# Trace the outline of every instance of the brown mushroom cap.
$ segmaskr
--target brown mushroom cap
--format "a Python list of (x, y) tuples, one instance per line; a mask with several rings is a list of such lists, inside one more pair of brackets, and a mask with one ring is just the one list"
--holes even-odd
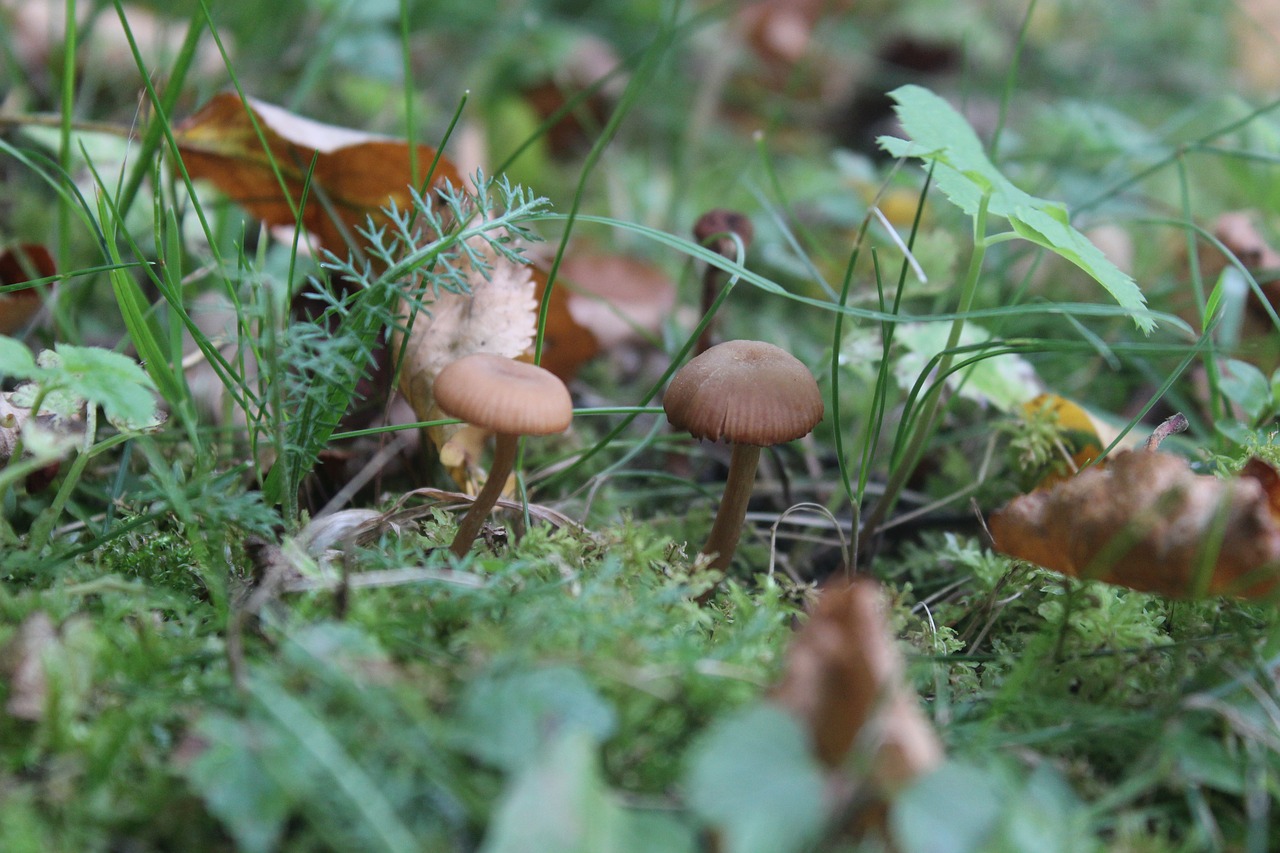
[(676, 373), (663, 399), (664, 408), (672, 426), (689, 431), (695, 438), (763, 446), (783, 443), (805, 436), (821, 421), (824, 409), (821, 395), (814, 377), (800, 361), (780, 348), (766, 342), (737, 340), (713, 346), (692, 360)]
[(466, 356), (447, 365), (435, 378), (434, 393), (437, 406), (447, 414), (496, 433), (518, 435), (541, 435), (561, 432), (568, 428), (572, 418), (572, 401), (564, 383), (548, 371), (540, 367), (493, 354), (480, 353)]

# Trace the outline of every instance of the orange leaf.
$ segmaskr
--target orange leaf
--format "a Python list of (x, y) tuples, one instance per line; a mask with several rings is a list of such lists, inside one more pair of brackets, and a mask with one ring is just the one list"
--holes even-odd
[[(600, 342), (590, 329), (581, 324), (575, 316), (571, 307), (577, 295), (563, 282), (559, 282), (551, 292), (544, 334), (544, 347), (540, 365), (566, 382), (574, 376), (582, 364), (595, 357), (601, 350)], [(540, 269), (533, 268), (535, 291), (540, 302), (545, 292), (547, 273)]]
[[(367, 217), (384, 222), (380, 209), (394, 201), (401, 209), (409, 207), (413, 151), (406, 142), (313, 121), (252, 98), (245, 102), (233, 93), (219, 94), (174, 129), (184, 165), (192, 177), (207, 179), (269, 226), (293, 226), (299, 221), (295, 214), (313, 158), (315, 163), (301, 224), (317, 238), (321, 246), (343, 258), (347, 253), (347, 235), (357, 240), (355, 228), (365, 226)], [(462, 187), (462, 179), (453, 164), (441, 157), (430, 177), (432, 184), (449, 182)], [(430, 146), (415, 147), (420, 184), (437, 153)], [(282, 175), (287, 193), (271, 169), (272, 159)], [(262, 130), (261, 140), (250, 118), (250, 110)]]
[[(57, 274), (55, 262), (47, 249), (38, 244), (23, 244), (0, 253), (0, 285), (8, 286), (22, 284), (33, 279), (51, 277)], [(29, 287), (0, 294), (0, 334), (11, 334), (19, 330), (29, 322), (41, 308), (43, 303), (38, 288)], [(53, 288), (53, 283), (45, 286), (50, 292)]]
[(904, 664), (884, 617), (885, 602), (878, 586), (867, 579), (845, 584), (830, 584), (823, 589), (815, 607), (788, 649), (784, 674), (770, 698), (802, 721), (811, 736), (816, 757), (830, 769), (842, 767), (856, 740), (871, 758), (868, 764), (869, 783), (880, 796), (889, 796), (943, 761), (943, 752), (939, 740), (903, 679)]
[(1075, 577), (1100, 580), (1173, 597), (1225, 594), (1254, 598), (1266, 596), (1275, 588), (1280, 562), (1280, 518), (1274, 508), (1280, 504), (1280, 476), (1268, 465), (1256, 459), (1235, 479), (1194, 474), (1183, 458), (1156, 451), (1124, 451), (1109, 457), (1107, 466), (1090, 468), (1061, 483), (1017, 497), (990, 517), (989, 524), (996, 548), (1003, 553)]

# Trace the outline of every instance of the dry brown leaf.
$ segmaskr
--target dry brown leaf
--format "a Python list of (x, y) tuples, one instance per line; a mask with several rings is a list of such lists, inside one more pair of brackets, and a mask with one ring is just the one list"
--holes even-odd
[(877, 799), (888, 799), (910, 781), (940, 764), (944, 757), (941, 744), (904, 679), (904, 664), (884, 617), (885, 603), (878, 585), (866, 579), (826, 585), (807, 622), (800, 629), (788, 649), (783, 677), (770, 698), (798, 718), (811, 736), (815, 756), (832, 771), (845, 766), (857, 743), (857, 754), (869, 756), (865, 781)]
[(1120, 452), (1109, 458), (1106, 465), (1089, 468), (1067, 481), (1017, 497), (990, 517), (989, 524), (996, 548), (1003, 553), (1078, 578), (1092, 578), (1173, 597), (1226, 594), (1252, 598), (1267, 596), (1275, 587), (1280, 566), (1280, 518), (1274, 508), (1280, 501), (1280, 479), (1272, 467), (1256, 459), (1234, 479), (1194, 474), (1185, 459), (1171, 454), (1145, 450)]
[[(0, 286), (19, 285), (35, 279), (51, 277), (57, 274), (56, 265), (48, 250), (39, 244), (22, 244), (0, 252)], [(20, 330), (36, 316), (43, 304), (41, 289), (48, 293), (54, 288), (51, 282), (42, 288), (29, 287), (0, 294), (0, 334), (8, 335)]]
[[(522, 95), (541, 121), (548, 120), (570, 100), (616, 71), (622, 61), (611, 44), (593, 35), (581, 34), (576, 37), (550, 76), (531, 81), (523, 87)], [(556, 157), (568, 157), (581, 154), (590, 146), (594, 136), (606, 123), (611, 106), (620, 96), (626, 84), (626, 76), (617, 73), (578, 104), (575, 109), (562, 116), (545, 131), (545, 141), (550, 152)]]
[[(394, 201), (402, 209), (409, 207), (413, 151), (406, 142), (310, 120), (251, 97), (246, 103), (232, 92), (217, 95), (175, 128), (175, 135), (185, 166), (193, 178), (206, 178), (269, 226), (294, 226), (298, 221), (293, 209), (302, 198), (303, 184), (314, 157), (315, 166), (301, 223), (323, 247), (342, 257), (348, 253), (347, 235), (357, 240), (356, 227), (365, 227), (368, 216), (376, 222), (386, 221), (380, 210)], [(452, 163), (442, 156), (430, 178), (435, 185), (447, 180), (461, 188), (462, 180)], [(424, 180), (437, 152), (429, 146), (419, 145), (416, 152), (418, 167)], [(273, 158), (289, 191), (287, 197), (270, 166)], [(266, 142), (265, 149), (250, 118), (249, 109), (257, 119)]]
[(23, 425), (29, 420), (31, 413), (29, 408), (14, 405), (11, 400), (11, 393), (0, 394), (0, 465), (6, 464), (20, 444)]
[(57, 632), (51, 617), (42, 611), (36, 611), (25, 618), (6, 647), (2, 658), (3, 672), (8, 678), (8, 699), (5, 706), (6, 712), (14, 718), (29, 721), (39, 721), (44, 715), (48, 692), (44, 655), (49, 648), (58, 642)]
[[(601, 345), (591, 330), (583, 326), (575, 316), (571, 307), (575, 294), (564, 282), (560, 282), (551, 291), (543, 337), (543, 352), (539, 364), (566, 382), (573, 378), (582, 365), (593, 358), (601, 352)], [(546, 290), (547, 272), (535, 266), (533, 273), (539, 301)]]
[[(1244, 211), (1230, 211), (1220, 215), (1214, 226), (1214, 235), (1237, 260), (1252, 272), (1259, 273), (1263, 271), (1274, 273), (1280, 270), (1280, 255), (1259, 231), (1251, 214)], [(1260, 276), (1260, 287), (1264, 296), (1273, 308), (1280, 308), (1280, 282), (1268, 276)], [(1228, 260), (1217, 253), (1206, 253), (1210, 255), (1202, 264), (1202, 274), (1207, 270), (1215, 279)], [(1250, 304), (1256, 311), (1262, 309), (1255, 296), (1251, 293)], [(1260, 334), (1271, 329), (1269, 320), (1260, 330)]]
[(615, 253), (587, 250), (572, 253), (564, 259), (559, 272), (564, 280), (568, 313), (576, 324), (591, 335), (603, 351), (611, 351), (617, 347), (640, 343), (661, 333), (663, 324), (676, 307), (676, 285), (663, 270), (644, 260)]
[[(399, 388), (421, 421), (446, 418), (436, 405), (433, 390), (435, 378), (445, 365), (472, 353), (491, 353), (511, 358), (522, 356), (533, 343), (536, 327), (537, 305), (532, 267), (502, 257), (477, 239), (476, 246), (491, 266), (488, 276), (473, 268), (469, 273), (470, 295), (440, 290), (437, 294), (423, 293), (421, 306), (402, 305), (402, 322), (411, 325), (408, 337), (397, 335), (393, 345), (403, 354)], [(439, 448), (442, 465), (461, 486), (474, 487), (480, 458), (486, 433), (464, 424), (428, 428), (429, 439)]]

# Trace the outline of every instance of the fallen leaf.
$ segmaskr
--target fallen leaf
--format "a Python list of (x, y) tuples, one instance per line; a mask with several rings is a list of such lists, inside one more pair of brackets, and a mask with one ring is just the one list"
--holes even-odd
[(1051, 464), (1038, 466), (1032, 463), (1030, 473), (1034, 476), (1028, 481), (1041, 488), (1068, 478), (1101, 456), (1103, 452), (1120, 434), (1117, 429), (1079, 404), (1055, 394), (1044, 393), (1022, 405), (1022, 416), (1029, 421), (1044, 418), (1051, 420), (1057, 433), (1056, 444), (1059, 455)]
[(593, 336), (602, 350), (609, 351), (621, 346), (653, 341), (660, 336), (664, 322), (674, 311), (676, 300), (676, 285), (663, 270), (648, 261), (616, 253), (588, 249), (571, 253), (565, 258), (560, 270), (567, 293), (567, 309), (574, 321)]
[[(616, 71), (621, 61), (611, 44), (591, 34), (577, 34), (554, 61), (554, 68), (550, 75), (529, 81), (520, 93), (541, 121), (547, 121), (575, 97)], [(605, 124), (612, 105), (621, 95), (627, 78), (619, 73), (601, 85), (568, 113), (563, 115), (547, 129), (544, 138), (550, 152), (555, 156), (563, 158), (579, 154), (588, 149), (594, 136)]]
[(6, 463), (11, 457), (18, 446), (21, 436), (23, 427), (30, 417), (31, 412), (29, 408), (18, 406), (12, 403), (10, 393), (0, 394), (0, 465)]
[(800, 629), (788, 649), (782, 681), (772, 691), (771, 700), (793, 714), (809, 732), (815, 757), (831, 771), (850, 766), (850, 755), (866, 758), (856, 766), (866, 769), (861, 782), (883, 803), (914, 779), (939, 765), (944, 758), (941, 743), (904, 679), (904, 664), (884, 617), (885, 603), (877, 583), (861, 578), (850, 583), (832, 583), (824, 588), (807, 622)]
[[(56, 264), (47, 249), (38, 244), (21, 244), (0, 252), (0, 286), (21, 285), (34, 279), (49, 278), (57, 275)], [(11, 334), (21, 329), (31, 321), (43, 306), (42, 290), (46, 295), (53, 291), (53, 282), (39, 287), (30, 287), (0, 293), (0, 334)]]
[[(348, 237), (358, 240), (355, 229), (366, 227), (369, 216), (377, 223), (386, 222), (381, 210), (393, 202), (402, 209), (409, 207), (413, 149), (404, 141), (313, 121), (251, 97), (243, 102), (237, 94), (220, 93), (175, 127), (175, 137), (190, 177), (207, 179), (269, 226), (293, 226), (300, 222), (294, 211), (302, 197), (305, 181), (314, 161), (306, 207), (299, 220), (324, 248), (343, 258), (348, 252)], [(437, 154), (430, 146), (418, 145), (415, 150), (421, 180), (441, 185), (446, 180), (460, 188), (464, 183), (450, 160), (441, 157), (432, 174), (426, 174)], [(287, 188), (287, 196), (271, 167), (273, 159)], [(261, 140), (249, 113), (255, 118), (263, 134)]]
[[(570, 285), (560, 281), (551, 291), (543, 337), (543, 352), (539, 364), (566, 382), (575, 376), (582, 365), (601, 353), (601, 345), (593, 330), (585, 326), (575, 315), (573, 306), (576, 302), (576, 295)], [(535, 266), (532, 271), (539, 302), (546, 291), (547, 273)]]
[(48, 688), (44, 655), (58, 640), (56, 628), (50, 616), (42, 611), (35, 611), (25, 618), (3, 651), (3, 673), (8, 679), (8, 699), (5, 706), (6, 712), (14, 718), (34, 722), (43, 718), (48, 696)]
[(990, 517), (989, 525), (997, 551), (1078, 578), (1096, 579), (1173, 597), (1226, 594), (1252, 598), (1267, 596), (1275, 587), (1280, 563), (1280, 517), (1274, 509), (1280, 501), (1280, 479), (1270, 465), (1255, 459), (1234, 479), (1194, 474), (1186, 460), (1171, 454), (1146, 450), (1116, 452), (1104, 466), (1091, 467), (1064, 482), (1017, 497)]
[[(1272, 248), (1264, 236), (1260, 234), (1250, 213), (1243, 211), (1230, 211), (1220, 215), (1213, 228), (1214, 235), (1235, 257), (1241, 264), (1252, 272), (1267, 271), (1273, 273), (1280, 271), (1280, 253)], [(1280, 282), (1269, 277), (1261, 277), (1260, 288), (1264, 296), (1273, 308), (1280, 308)], [(1211, 254), (1202, 265), (1202, 273), (1207, 271), (1215, 279), (1227, 262), (1225, 257)], [(1251, 293), (1249, 304), (1256, 310), (1261, 310), (1255, 295)]]

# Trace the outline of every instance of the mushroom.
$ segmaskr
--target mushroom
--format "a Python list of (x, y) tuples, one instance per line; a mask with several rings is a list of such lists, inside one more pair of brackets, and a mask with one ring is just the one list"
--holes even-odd
[(435, 401), (441, 411), (496, 434), (494, 458), (487, 480), (460, 523), (451, 547), (453, 554), (460, 558), (466, 554), (500, 495), (514, 464), (519, 438), (523, 435), (540, 435), (564, 432), (572, 420), (572, 402), (565, 384), (550, 372), (538, 366), (487, 353), (477, 353), (460, 358), (444, 367), (436, 377), (434, 388)]
[(733, 447), (724, 495), (702, 554), (715, 555), (711, 567), (722, 570), (729, 566), (737, 543), (754, 480), (761, 447), (787, 442), (807, 435), (823, 417), (823, 402), (815, 378), (799, 360), (777, 347), (766, 342), (737, 340), (715, 345), (693, 359), (676, 373), (662, 401), (669, 423), (699, 439), (726, 440)]
[[(693, 234), (696, 240), (729, 260), (736, 260), (738, 251), (738, 242), (731, 236), (736, 234), (744, 249), (751, 244), (754, 234), (754, 229), (750, 219), (745, 214), (723, 209), (714, 209), (702, 215), (694, 225)], [(720, 294), (727, 276), (724, 271), (709, 263), (704, 272), (701, 308), (703, 317), (710, 312)], [(696, 344), (695, 355), (699, 355), (711, 347), (714, 333), (712, 322), (708, 322)]]

